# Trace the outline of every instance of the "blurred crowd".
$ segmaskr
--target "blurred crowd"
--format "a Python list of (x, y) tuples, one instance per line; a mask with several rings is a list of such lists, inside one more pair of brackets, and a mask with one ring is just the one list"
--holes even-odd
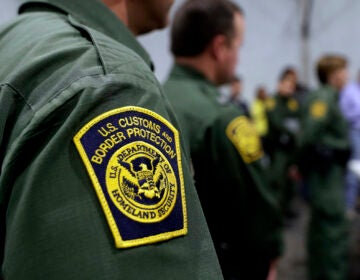
[[(297, 69), (293, 66), (285, 66), (279, 74), (276, 90), (270, 93), (260, 82), (250, 103), (245, 98), (243, 88), (244, 78), (234, 78), (221, 92), (221, 100), (234, 105), (248, 115), (261, 138), (266, 155), (264, 164), (270, 184), (276, 196), (281, 209), (284, 228), (291, 227), (298, 219), (303, 209), (295, 203), (299, 198), (310, 210), (310, 220), (306, 237), (309, 275), (314, 279), (348, 279), (345, 272), (348, 268), (350, 247), (349, 237), (351, 224), (360, 213), (360, 195), (359, 191), (360, 177), (360, 70), (356, 80), (349, 79), (347, 58), (342, 55), (324, 54), (314, 67), (319, 83), (319, 88), (311, 88), (299, 81)], [(343, 270), (338, 275), (336, 269)]]

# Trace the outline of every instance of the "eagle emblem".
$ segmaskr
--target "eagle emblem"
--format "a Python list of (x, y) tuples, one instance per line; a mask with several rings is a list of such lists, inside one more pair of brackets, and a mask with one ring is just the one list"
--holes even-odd
[(106, 183), (108, 192), (116, 207), (125, 215), (135, 220), (147, 223), (158, 221), (163, 219), (170, 214), (176, 202), (176, 197), (178, 190), (175, 173), (170, 163), (160, 150), (143, 142), (137, 142), (125, 146), (116, 151), (110, 160), (107, 169)]
[(160, 156), (152, 160), (145, 157), (135, 159), (130, 163), (121, 160), (117, 160), (121, 167), (121, 173), (123, 177), (123, 184), (126, 189), (129, 185), (133, 186), (137, 190), (130, 196), (137, 197), (141, 200), (143, 199), (143, 196), (148, 199), (160, 198), (162, 192), (166, 186), (166, 181), (163, 174), (159, 164), (160, 160)]

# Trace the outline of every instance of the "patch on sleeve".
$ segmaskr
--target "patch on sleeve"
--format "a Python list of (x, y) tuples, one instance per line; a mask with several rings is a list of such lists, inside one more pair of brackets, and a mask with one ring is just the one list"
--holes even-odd
[(310, 108), (310, 114), (312, 117), (316, 119), (321, 118), (327, 113), (327, 104), (321, 101), (317, 101), (313, 103)]
[(287, 107), (292, 111), (293, 111), (293, 112), (298, 110), (299, 106), (298, 102), (294, 99), (290, 98), (292, 99), (289, 99), (287, 103)]
[(95, 118), (85, 125), (74, 137), (74, 142), (87, 169), (115, 240), (116, 248), (125, 248), (163, 241), (187, 234), (187, 218), (179, 139), (178, 131), (166, 120), (154, 112), (140, 107), (125, 107), (109, 111)]
[(226, 130), (227, 136), (234, 145), (246, 163), (250, 163), (259, 159), (264, 155), (260, 138), (256, 130), (251, 123), (248, 118), (244, 116), (240, 116), (231, 121)]

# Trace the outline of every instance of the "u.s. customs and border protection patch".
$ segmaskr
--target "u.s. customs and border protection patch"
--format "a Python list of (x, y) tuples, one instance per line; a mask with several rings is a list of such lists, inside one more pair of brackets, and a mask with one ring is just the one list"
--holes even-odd
[(125, 107), (109, 111), (95, 118), (85, 125), (74, 137), (74, 141), (89, 174), (114, 237), (117, 248), (125, 248), (167, 240), (187, 233), (187, 218), (179, 139), (177, 130), (166, 120), (154, 112), (140, 107)]
[(327, 104), (325, 102), (321, 101), (317, 101), (313, 103), (310, 108), (310, 115), (315, 119), (322, 118), (327, 112)]
[(247, 117), (241, 116), (232, 120), (227, 127), (226, 132), (227, 136), (234, 145), (246, 163), (250, 163), (259, 159), (264, 155), (262, 146), (260, 138), (257, 132)]

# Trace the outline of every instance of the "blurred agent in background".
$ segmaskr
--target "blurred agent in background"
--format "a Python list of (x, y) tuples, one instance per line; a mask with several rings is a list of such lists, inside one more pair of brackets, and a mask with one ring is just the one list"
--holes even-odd
[(220, 104), (218, 86), (231, 82), (237, 64), (239, 49), (243, 42), (244, 30), (244, 14), (241, 8), (231, 1), (217, 0), (188, 0), (176, 12), (171, 30), (171, 50), (175, 58), (175, 63), (165, 84), (165, 91), (179, 119), (182, 131), (186, 132), (188, 145), (195, 171), (195, 182), (217, 252), (225, 279), (243, 279), (262, 280), (266, 279), (271, 266), (282, 252), (282, 230), (279, 210), (265, 177), (265, 172), (260, 162), (264, 155), (260, 138), (248, 117), (232, 104)]
[(282, 75), (292, 80), (293, 80), (295, 86), (294, 91), (293, 97), (300, 103), (298, 104), (303, 104), (305, 101), (306, 97), (310, 90), (309, 89), (306, 85), (300, 82), (298, 76), (298, 72), (296, 68), (292, 66), (288, 66), (283, 70)]
[(299, 142), (300, 167), (309, 189), (310, 221), (307, 240), (308, 246), (308, 267), (309, 279), (323, 279), (332, 280), (347, 279), (348, 267), (348, 225), (345, 214), (344, 184), (346, 167), (349, 156), (349, 145), (347, 124), (341, 113), (338, 102), (340, 93), (347, 81), (347, 60), (341, 55), (325, 55), (318, 60), (316, 67), (318, 79), (321, 84), (319, 88), (308, 95), (301, 118), (301, 131)]
[(266, 138), (267, 148), (267, 153), (270, 159), (269, 174), (271, 184), (277, 194), (278, 201), (283, 214), (284, 219), (290, 219), (295, 218), (296, 214), (292, 206), (292, 203), (295, 197), (297, 183), (292, 176), (293, 170), (295, 168), (296, 140), (299, 130), (299, 125), (300, 109), (298, 101), (294, 98), (295, 82), (285, 71), (280, 74), (277, 92), (267, 102), (267, 109), (268, 131)]

